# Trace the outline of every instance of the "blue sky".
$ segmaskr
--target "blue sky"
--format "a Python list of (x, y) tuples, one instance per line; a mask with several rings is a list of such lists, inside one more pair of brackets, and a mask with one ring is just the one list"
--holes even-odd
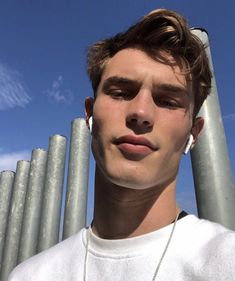
[[(235, 23), (234, 11), (235, 7), (235, 1), (215, 1), (207, 2), (202, 0), (192, 1), (185, 0), (157, 1), (110, 0), (98, 1), (90, 0), (78, 1), (66, 0), (36, 1), (24, 0), (20, 1), (11, 0), (0, 2), (0, 155), (0, 171), (7, 169), (15, 169), (16, 161), (22, 159), (29, 159), (32, 149), (36, 147), (42, 147), (47, 148), (49, 136), (57, 133), (65, 135), (69, 138), (70, 132), (70, 123), (74, 118), (84, 116), (84, 98), (92, 94), (91, 88), (86, 75), (86, 48), (95, 41), (111, 35), (124, 29), (137, 20), (144, 14), (155, 8), (167, 8), (175, 10), (181, 13), (188, 19), (191, 26), (206, 28), (209, 34), (219, 96), (233, 173), (235, 169), (235, 149), (234, 145), (235, 127), (235, 102), (234, 87), (235, 61), (234, 49), (235, 39), (234, 31)], [(190, 157), (186, 156), (183, 160), (179, 178), (177, 196), (180, 203), (187, 211), (196, 212)], [(90, 170), (91, 174), (90, 187), (90, 198), (92, 198), (93, 173), (94, 165), (92, 164)], [(89, 219), (92, 212), (92, 199), (89, 199)]]

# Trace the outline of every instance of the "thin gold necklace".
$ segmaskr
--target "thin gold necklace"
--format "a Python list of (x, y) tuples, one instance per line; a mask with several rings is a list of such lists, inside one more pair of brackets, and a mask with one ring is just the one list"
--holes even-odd
[[(174, 232), (177, 222), (178, 218), (180, 213), (178, 213), (174, 221), (174, 223), (169, 237), (163, 252), (158, 263), (153, 276), (152, 281), (155, 281), (159, 271), (161, 265), (166, 253), (168, 249), (173, 236)], [(84, 281), (87, 281), (86, 275), (87, 271), (87, 267), (88, 255), (89, 249), (90, 235), (92, 230), (90, 225), (89, 228), (87, 230), (87, 239), (86, 248), (84, 264)]]

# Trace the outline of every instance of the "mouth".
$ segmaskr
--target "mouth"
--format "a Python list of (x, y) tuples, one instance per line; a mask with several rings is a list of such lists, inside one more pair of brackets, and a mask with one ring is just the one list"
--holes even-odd
[(131, 135), (127, 135), (116, 139), (114, 142), (122, 153), (124, 154), (133, 155), (146, 156), (154, 151), (158, 150), (157, 149), (149, 140), (144, 137), (135, 136)]

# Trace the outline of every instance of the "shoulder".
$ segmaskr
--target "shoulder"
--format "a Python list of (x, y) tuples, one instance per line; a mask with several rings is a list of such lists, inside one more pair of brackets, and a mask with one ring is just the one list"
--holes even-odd
[(211, 254), (211, 258), (215, 257), (223, 258), (224, 262), (230, 256), (231, 258), (231, 256), (235, 257), (235, 231), (229, 229), (217, 223), (212, 222), (205, 220), (199, 220), (198, 225), (198, 238), (199, 242), (201, 241), (205, 250), (210, 256)]
[(206, 245), (211, 244), (219, 244), (223, 245), (223, 244), (228, 242), (229, 243), (233, 242), (233, 243), (235, 247), (235, 231), (231, 230), (220, 224), (203, 219), (200, 219), (193, 215), (188, 215), (187, 217), (183, 218), (181, 222), (180, 221), (178, 226), (176, 227), (179, 228), (179, 234), (182, 235), (182, 236), (184, 240), (186, 235), (190, 240), (195, 239), (195, 243), (196, 242)]
[(78, 234), (74, 235), (63, 241), (57, 244), (49, 249), (38, 254), (32, 257), (20, 264), (14, 269), (9, 278), (8, 281), (44, 281), (49, 279), (52, 280), (69, 280), (67, 275), (71, 273), (71, 268), (75, 261), (79, 264), (84, 251), (85, 251), (84, 240), (84, 228)]
[(201, 276), (203, 280), (235, 280), (235, 274), (234, 260), (235, 256), (235, 231), (229, 229), (219, 224), (203, 219), (199, 219), (191, 215), (183, 222), (181, 227), (179, 223), (179, 231), (181, 236), (178, 240), (181, 245), (181, 250), (179, 255), (183, 256), (184, 270), (191, 273), (195, 272), (197, 276)]
[(193, 218), (191, 218), (194, 227), (191, 229), (198, 235), (199, 232), (200, 234), (198, 238), (200, 239), (202, 236), (203, 240), (206, 240), (207, 242), (207, 239), (211, 241), (211, 239), (215, 239), (218, 240), (222, 238), (230, 239), (234, 240), (235, 238), (235, 231), (228, 228), (218, 223), (213, 222), (205, 219), (200, 219), (194, 216), (190, 216)]

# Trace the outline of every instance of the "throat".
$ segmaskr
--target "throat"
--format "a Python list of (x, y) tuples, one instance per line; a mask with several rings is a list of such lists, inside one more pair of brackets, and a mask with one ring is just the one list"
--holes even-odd
[(171, 187), (156, 191), (156, 188), (141, 190), (134, 190), (112, 185), (107, 189), (102, 186), (96, 186), (95, 198), (94, 219), (92, 225), (92, 229), (94, 233), (101, 238), (106, 239), (120, 239), (138, 236), (151, 232), (166, 226), (174, 221), (180, 210), (177, 206), (175, 198), (175, 188)]

